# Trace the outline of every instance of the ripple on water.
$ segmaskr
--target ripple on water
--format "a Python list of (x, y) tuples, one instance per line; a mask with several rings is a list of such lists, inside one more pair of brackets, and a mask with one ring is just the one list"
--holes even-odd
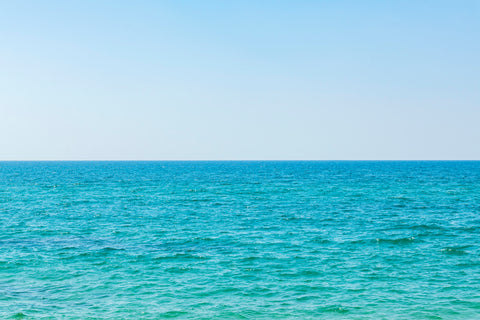
[(466, 250), (472, 246), (453, 246), (451, 247), (446, 247), (441, 249), (440, 251), (445, 254), (450, 255), (457, 255), (461, 256), (463, 255), (467, 255), (468, 253)]

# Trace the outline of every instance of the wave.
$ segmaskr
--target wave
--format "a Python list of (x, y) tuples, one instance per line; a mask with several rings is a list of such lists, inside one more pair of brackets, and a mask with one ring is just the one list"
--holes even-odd
[(413, 236), (409, 237), (405, 237), (393, 239), (387, 239), (377, 238), (376, 241), (378, 243), (385, 243), (399, 245), (410, 244), (412, 243), (417, 239)]
[(466, 255), (469, 253), (464, 249), (467, 249), (471, 246), (465, 245), (467, 246), (454, 246), (442, 248), (440, 251), (445, 254), (452, 255)]

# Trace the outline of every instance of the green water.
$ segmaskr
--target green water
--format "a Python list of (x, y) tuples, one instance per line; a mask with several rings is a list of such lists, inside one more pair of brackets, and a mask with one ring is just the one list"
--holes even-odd
[(480, 162), (0, 162), (0, 319), (348, 319), (480, 319)]

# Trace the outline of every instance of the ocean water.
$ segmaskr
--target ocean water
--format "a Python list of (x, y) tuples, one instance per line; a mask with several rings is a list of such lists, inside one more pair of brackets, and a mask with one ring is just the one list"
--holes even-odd
[(480, 319), (480, 162), (333, 162), (0, 162), (0, 319)]

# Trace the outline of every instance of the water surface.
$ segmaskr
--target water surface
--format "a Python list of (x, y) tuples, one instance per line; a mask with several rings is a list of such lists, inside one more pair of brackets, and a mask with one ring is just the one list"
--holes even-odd
[(480, 162), (0, 162), (0, 318), (92, 319), (371, 319), (480, 319)]

